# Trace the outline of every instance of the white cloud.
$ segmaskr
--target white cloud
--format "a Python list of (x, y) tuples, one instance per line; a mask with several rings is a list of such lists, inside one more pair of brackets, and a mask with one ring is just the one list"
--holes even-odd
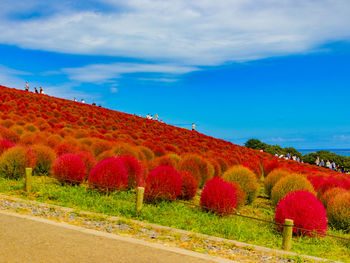
[(123, 74), (140, 73), (149, 73), (172, 74), (185, 74), (199, 69), (195, 67), (185, 66), (180, 66), (168, 64), (148, 64), (126, 63), (114, 63), (110, 64), (100, 64), (88, 65), (83, 67), (77, 68), (68, 68), (61, 70), (67, 74), (71, 80), (82, 82), (101, 83), (107, 82), (112, 79), (120, 78)]
[(25, 79), (24, 79), (19, 76), (26, 76), (30, 75), (30, 73), (17, 70), (6, 67), (7, 66), (0, 65), (0, 75), (1, 85), (14, 88), (20, 89), (25, 87)]
[(110, 90), (111, 93), (117, 93), (118, 91), (119, 90), (115, 87), (111, 87)]
[(31, 5), (22, 4), (23, 0), (4, 1), (4, 10), (0, 11), (0, 43), (17, 45), (24, 48), (36, 49), (75, 54), (93, 54), (143, 58), (154, 61), (192, 65), (216, 65), (232, 61), (244, 61), (272, 56), (308, 52), (327, 42), (350, 39), (350, 0), (286, 0), (282, 1), (264, 0), (257, 1), (253, 0), (167, 0), (100, 0), (95, 3), (110, 5), (108, 9), (93, 7), (79, 10), (68, 1), (63, 0), (60, 6), (56, 1), (45, 1), (50, 12), (44, 16), (24, 20), (11, 18), (11, 14), (16, 12), (17, 4), (22, 13), (38, 11), (44, 1), (37, 0)]

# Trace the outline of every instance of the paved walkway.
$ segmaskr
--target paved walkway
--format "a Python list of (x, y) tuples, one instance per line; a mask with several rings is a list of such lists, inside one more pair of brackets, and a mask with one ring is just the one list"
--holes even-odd
[(0, 212), (0, 262), (19, 262), (23, 263), (30, 262), (119, 262), (127, 263), (130, 262), (137, 263), (150, 262), (154, 263), (159, 262), (166, 263), (179, 262), (198, 263), (221, 262), (234, 262), (227, 260), (213, 257), (177, 248), (167, 248), (161, 245), (155, 244), (140, 240), (115, 235), (102, 232), (69, 225), (62, 223), (58, 223), (44, 219), (4, 212)]

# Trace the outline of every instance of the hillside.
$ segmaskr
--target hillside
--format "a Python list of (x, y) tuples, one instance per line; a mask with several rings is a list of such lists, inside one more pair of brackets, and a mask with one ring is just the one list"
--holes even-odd
[[(295, 252), (340, 260), (344, 260), (349, 252), (349, 246), (343, 241), (350, 238), (350, 176), (317, 166), (278, 158), (269, 154), (237, 145), (196, 132), (176, 127), (157, 121), (99, 107), (0, 86), (0, 192), (90, 211), (146, 221), (196, 232), (228, 238), (274, 248), (280, 248), (281, 240), (280, 232), (285, 219), (294, 219), (294, 234), (300, 236), (293, 241)], [(23, 191), (25, 167), (33, 167), (33, 194)], [(136, 186), (144, 186), (144, 204), (141, 214), (135, 211)], [(320, 239), (327, 233), (332, 235)], [(339, 236), (335, 243), (334, 236)]]
[[(268, 168), (269, 162), (276, 158), (268, 154), (253, 150), (202, 134), (129, 114), (71, 101), (0, 86), (1, 116), (0, 114), (1, 136), (9, 139), (15, 143), (30, 145), (39, 143), (48, 145), (54, 149), (63, 148), (63, 152), (69, 152), (80, 149), (94, 152), (97, 159), (101, 159), (104, 151), (120, 145), (121, 152), (133, 155), (142, 161), (149, 161), (157, 157), (165, 156), (170, 153), (174, 153), (180, 156), (190, 153), (194, 153), (203, 156), (215, 169), (215, 175), (220, 174), (233, 164), (242, 164), (250, 168), (260, 177), (263, 172), (263, 168)], [(287, 165), (291, 169), (298, 172), (317, 173), (318, 171), (329, 172), (328, 170), (304, 164), (282, 160), (277, 160), (280, 164)], [(110, 142), (105, 145), (103, 141)]]

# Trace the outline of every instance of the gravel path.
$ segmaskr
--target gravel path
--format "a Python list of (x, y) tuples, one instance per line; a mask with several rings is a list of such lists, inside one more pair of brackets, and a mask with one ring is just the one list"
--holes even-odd
[(185, 233), (187, 231), (175, 231), (164, 227), (154, 227), (154, 225), (136, 221), (105, 216), (99, 214), (80, 212), (76, 212), (72, 209), (46, 204), (9, 197), (4, 196), (0, 196), (0, 209), (44, 218), (60, 222), (65, 222), (73, 225), (77, 225), (85, 228), (112, 233), (122, 236), (131, 237), (158, 243), (170, 247), (178, 247), (202, 253), (225, 258), (242, 262), (276, 262), (285, 263), (294, 261), (285, 257), (276, 255), (272, 253), (258, 251), (252, 247), (240, 247), (233, 244), (227, 243), (220, 241), (215, 241), (209, 238), (204, 238), (200, 235)]

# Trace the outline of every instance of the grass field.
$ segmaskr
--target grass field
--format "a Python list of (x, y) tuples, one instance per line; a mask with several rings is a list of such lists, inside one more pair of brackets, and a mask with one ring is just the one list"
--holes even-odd
[[(84, 210), (116, 216), (121, 216), (144, 221), (210, 235), (220, 237), (231, 239), (272, 248), (280, 249), (281, 245), (282, 237), (273, 224), (270, 224), (236, 216), (221, 217), (202, 211), (200, 208), (193, 206), (199, 203), (199, 195), (193, 201), (186, 203), (172, 202), (160, 202), (156, 205), (150, 204), (144, 204), (141, 214), (137, 214), (135, 210), (135, 191), (121, 191), (107, 194), (99, 193), (98, 191), (89, 189), (85, 185), (77, 186), (64, 186), (56, 182), (56, 180), (48, 177), (33, 177), (33, 192), (28, 195), (23, 190), (24, 180), (17, 181), (0, 178), (0, 192), (19, 197), (63, 206), (73, 208), (79, 210)], [(350, 262), (350, 242), (339, 240), (329, 237), (321, 238), (299, 237), (294, 237), (292, 251), (297, 253), (327, 258), (333, 260)], [(268, 220), (273, 222), (274, 212), (273, 207), (268, 199), (262, 198), (258, 198), (252, 205), (241, 208), (238, 213), (246, 215)], [(350, 235), (330, 229), (328, 233), (345, 237), (350, 238)]]

